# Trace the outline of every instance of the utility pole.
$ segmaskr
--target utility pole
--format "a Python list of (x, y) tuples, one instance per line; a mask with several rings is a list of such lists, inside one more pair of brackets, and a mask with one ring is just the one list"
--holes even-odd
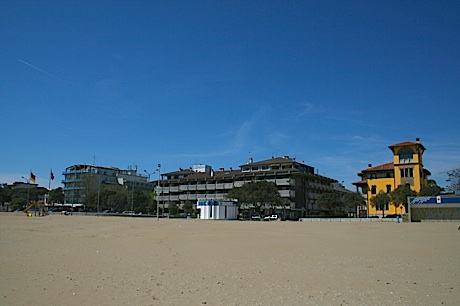
[(158, 182), (157, 186), (158, 190), (157, 199), (157, 221), (159, 221), (159, 202), (161, 186), (161, 177), (160, 179), (161, 171), (161, 164), (158, 164)]

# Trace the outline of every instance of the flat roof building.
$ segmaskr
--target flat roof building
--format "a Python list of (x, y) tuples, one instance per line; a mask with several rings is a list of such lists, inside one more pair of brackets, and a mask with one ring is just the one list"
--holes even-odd
[(156, 191), (159, 196), (160, 207), (167, 208), (169, 203), (173, 202), (181, 206), (187, 201), (195, 202), (200, 199), (209, 200), (225, 200), (228, 191), (235, 187), (240, 187), (247, 182), (268, 181), (275, 183), (278, 189), (281, 198), (285, 199), (286, 206), (277, 208), (287, 219), (296, 219), (311, 214), (316, 214), (323, 209), (316, 206), (316, 201), (320, 194), (335, 191), (333, 184), (338, 181), (315, 173), (315, 168), (288, 156), (283, 156), (255, 162), (251, 158), (247, 164), (240, 165), (238, 170), (231, 169), (227, 170), (222, 168), (215, 171), (209, 165), (198, 165), (191, 168), (162, 174), (160, 181), (154, 181)]

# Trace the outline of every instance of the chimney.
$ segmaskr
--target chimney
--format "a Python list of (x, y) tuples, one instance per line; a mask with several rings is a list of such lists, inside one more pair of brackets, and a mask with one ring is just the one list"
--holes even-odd
[(372, 164), (368, 164), (368, 168), (372, 167)]
[(251, 158), (253, 157), (249, 158), (249, 164), (252, 164), (253, 162), (253, 158)]
[(419, 142), (420, 140), (420, 138), (416, 138), (416, 142)]

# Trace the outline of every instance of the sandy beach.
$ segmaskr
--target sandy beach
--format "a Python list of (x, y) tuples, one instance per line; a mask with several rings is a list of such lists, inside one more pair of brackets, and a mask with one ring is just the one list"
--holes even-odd
[(458, 305), (460, 298), (460, 232), (456, 223), (332, 222), (295, 222), (215, 221), (188, 219), (166, 219), (144, 218), (53, 215), (27, 218), (24, 214), (0, 213), (0, 305)]

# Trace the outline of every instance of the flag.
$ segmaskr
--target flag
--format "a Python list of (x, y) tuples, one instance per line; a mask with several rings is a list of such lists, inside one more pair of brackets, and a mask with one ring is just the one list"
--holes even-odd
[(30, 174), (30, 181), (34, 182), (35, 184), (36, 178), (36, 177), (31, 171)]
[(53, 180), (54, 180), (54, 175), (52, 171), (52, 168), (50, 171), (50, 179)]

